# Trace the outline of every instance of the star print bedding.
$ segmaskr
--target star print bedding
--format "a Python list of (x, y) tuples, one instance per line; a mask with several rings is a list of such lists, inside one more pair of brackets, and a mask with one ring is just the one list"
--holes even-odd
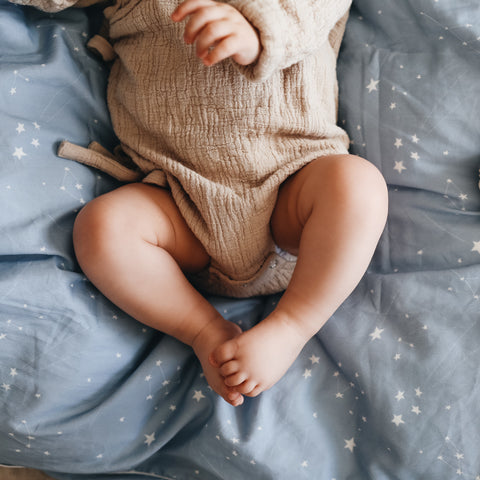
[[(477, 0), (354, 0), (339, 60), (340, 98), (339, 121), (351, 136), (351, 151), (369, 159), (382, 169), (390, 188), (390, 218), (370, 267), (362, 282), (318, 335), (311, 340), (283, 379), (272, 389), (234, 409), (217, 397), (208, 387), (192, 351), (171, 338), (138, 324), (109, 303), (81, 274), (72, 252), (71, 233), (74, 216), (88, 200), (119, 185), (107, 175), (55, 156), (56, 145), (65, 138), (83, 146), (95, 140), (109, 148), (115, 145), (105, 101), (107, 68), (86, 50), (85, 42), (100, 27), (97, 9), (69, 9), (54, 15), (0, 1), (0, 463), (40, 468), (56, 479), (199, 479), (203, 480), (284, 479), (479, 479), (480, 385), (477, 378), (480, 355), (480, 194), (477, 187), (480, 162), (480, 6)], [(210, 299), (223, 315), (247, 329), (273, 309), (278, 296), (238, 300), (216, 297)]]

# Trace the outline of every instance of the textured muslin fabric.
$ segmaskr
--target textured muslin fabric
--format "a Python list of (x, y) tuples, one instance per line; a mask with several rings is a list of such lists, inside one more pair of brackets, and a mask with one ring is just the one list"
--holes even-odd
[[(226, 61), (211, 68), (205, 67), (196, 56), (194, 46), (187, 46), (183, 39), (184, 25), (171, 22), (170, 15), (179, 2), (147, 0), (138, 1), (120, 1), (104, 11), (110, 24), (110, 34), (118, 59), (111, 70), (108, 98), (113, 124), (124, 150), (146, 175), (144, 180), (168, 186), (188, 225), (204, 245), (213, 260), (208, 271), (191, 280), (209, 292), (239, 296), (270, 293), (286, 288), (294, 263), (281, 261), (275, 257), (269, 224), (279, 186), (285, 179), (312, 160), (323, 155), (347, 152), (347, 135), (336, 125), (336, 52), (343, 29), (335, 26), (343, 23), (350, 1), (236, 1), (228, 2), (240, 10), (259, 32), (263, 50), (256, 64), (248, 67), (239, 67), (232, 61)], [(270, 274), (258, 282), (261, 271)]]
[[(171, 21), (170, 15), (181, 2), (150, 0), (119, 0), (105, 10), (111, 42), (117, 57), (112, 66), (108, 90), (108, 103), (114, 128), (124, 153), (136, 166), (135, 179), (169, 188), (178, 207), (192, 231), (205, 247), (212, 260), (207, 271), (190, 278), (196, 286), (211, 293), (235, 296), (275, 293), (287, 287), (295, 262), (277, 257), (270, 229), (270, 219), (281, 183), (312, 160), (326, 155), (347, 153), (348, 136), (336, 123), (337, 103), (336, 59), (351, 0), (232, 0), (227, 2), (239, 10), (258, 31), (262, 48), (260, 56), (254, 64), (244, 67), (229, 59), (208, 69), (195, 55), (195, 46), (187, 45), (183, 38), (185, 24)], [(61, 152), (62, 156), (72, 157), (123, 178), (125, 167), (119, 164), (117, 172), (114, 159), (93, 149), (78, 155)]]

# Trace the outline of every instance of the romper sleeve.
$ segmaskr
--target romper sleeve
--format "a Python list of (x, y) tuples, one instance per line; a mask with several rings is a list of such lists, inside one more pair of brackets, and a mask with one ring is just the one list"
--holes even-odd
[(258, 59), (254, 64), (244, 67), (237, 65), (247, 78), (254, 81), (262, 81), (266, 79), (276, 71), (284, 69), (302, 60), (324, 46), (328, 41), (336, 54), (340, 44), (349, 10), (352, 0), (228, 0), (229, 4), (238, 9), (259, 32), (262, 50)]

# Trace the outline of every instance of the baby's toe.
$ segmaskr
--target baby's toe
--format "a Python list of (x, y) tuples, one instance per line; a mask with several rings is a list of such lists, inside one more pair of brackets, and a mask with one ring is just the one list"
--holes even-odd
[[(229, 387), (236, 387), (244, 383), (247, 379), (248, 378), (246, 373), (244, 372), (239, 372), (225, 378), (224, 381), (225, 385)], [(238, 391), (238, 387), (234, 390)]]
[(242, 394), (248, 395), (252, 392), (257, 388), (257, 384), (255, 381), (251, 380), (246, 380), (235, 388), (236, 391)]
[(240, 370), (240, 365), (238, 361), (232, 360), (222, 365), (219, 370), (220, 374), (224, 377), (227, 377), (236, 373)]
[(217, 368), (229, 361), (234, 359), (235, 355), (237, 351), (237, 343), (235, 339), (226, 342), (222, 344), (218, 347), (210, 354), (209, 359), (210, 363)]
[(258, 384), (254, 389), (247, 393), (244, 393), (248, 396), (251, 397), (255, 397), (257, 396), (265, 390), (260, 386)]
[(231, 391), (226, 395), (225, 400), (233, 406), (235, 407), (243, 404), (244, 402), (244, 397), (238, 392), (235, 391)]

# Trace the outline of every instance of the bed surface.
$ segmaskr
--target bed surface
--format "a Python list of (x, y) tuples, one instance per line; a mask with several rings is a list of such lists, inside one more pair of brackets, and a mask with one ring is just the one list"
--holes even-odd
[[(54, 15), (0, 1), (0, 463), (42, 469), (57, 480), (104, 479), (300, 479), (480, 479), (480, 384), (477, 379), (480, 354), (480, 195), (477, 184), (480, 164), (480, 6), (477, 0), (354, 0), (339, 61), (340, 104), (339, 121), (351, 135), (351, 151), (379, 165), (390, 187), (389, 221), (370, 267), (362, 282), (317, 336), (311, 340), (283, 379), (273, 388), (236, 409), (223, 402), (207, 386), (192, 351), (180, 343), (132, 320), (107, 301), (82, 275), (74, 257), (70, 234), (75, 216), (87, 201), (119, 184), (105, 174), (55, 156), (56, 147), (64, 138), (84, 146), (95, 139), (110, 149), (115, 143), (105, 103), (107, 68), (87, 51), (85, 43), (98, 26), (97, 10), (72, 9)], [(272, 310), (279, 296), (238, 300), (215, 297), (210, 299), (223, 315), (248, 329)]]

